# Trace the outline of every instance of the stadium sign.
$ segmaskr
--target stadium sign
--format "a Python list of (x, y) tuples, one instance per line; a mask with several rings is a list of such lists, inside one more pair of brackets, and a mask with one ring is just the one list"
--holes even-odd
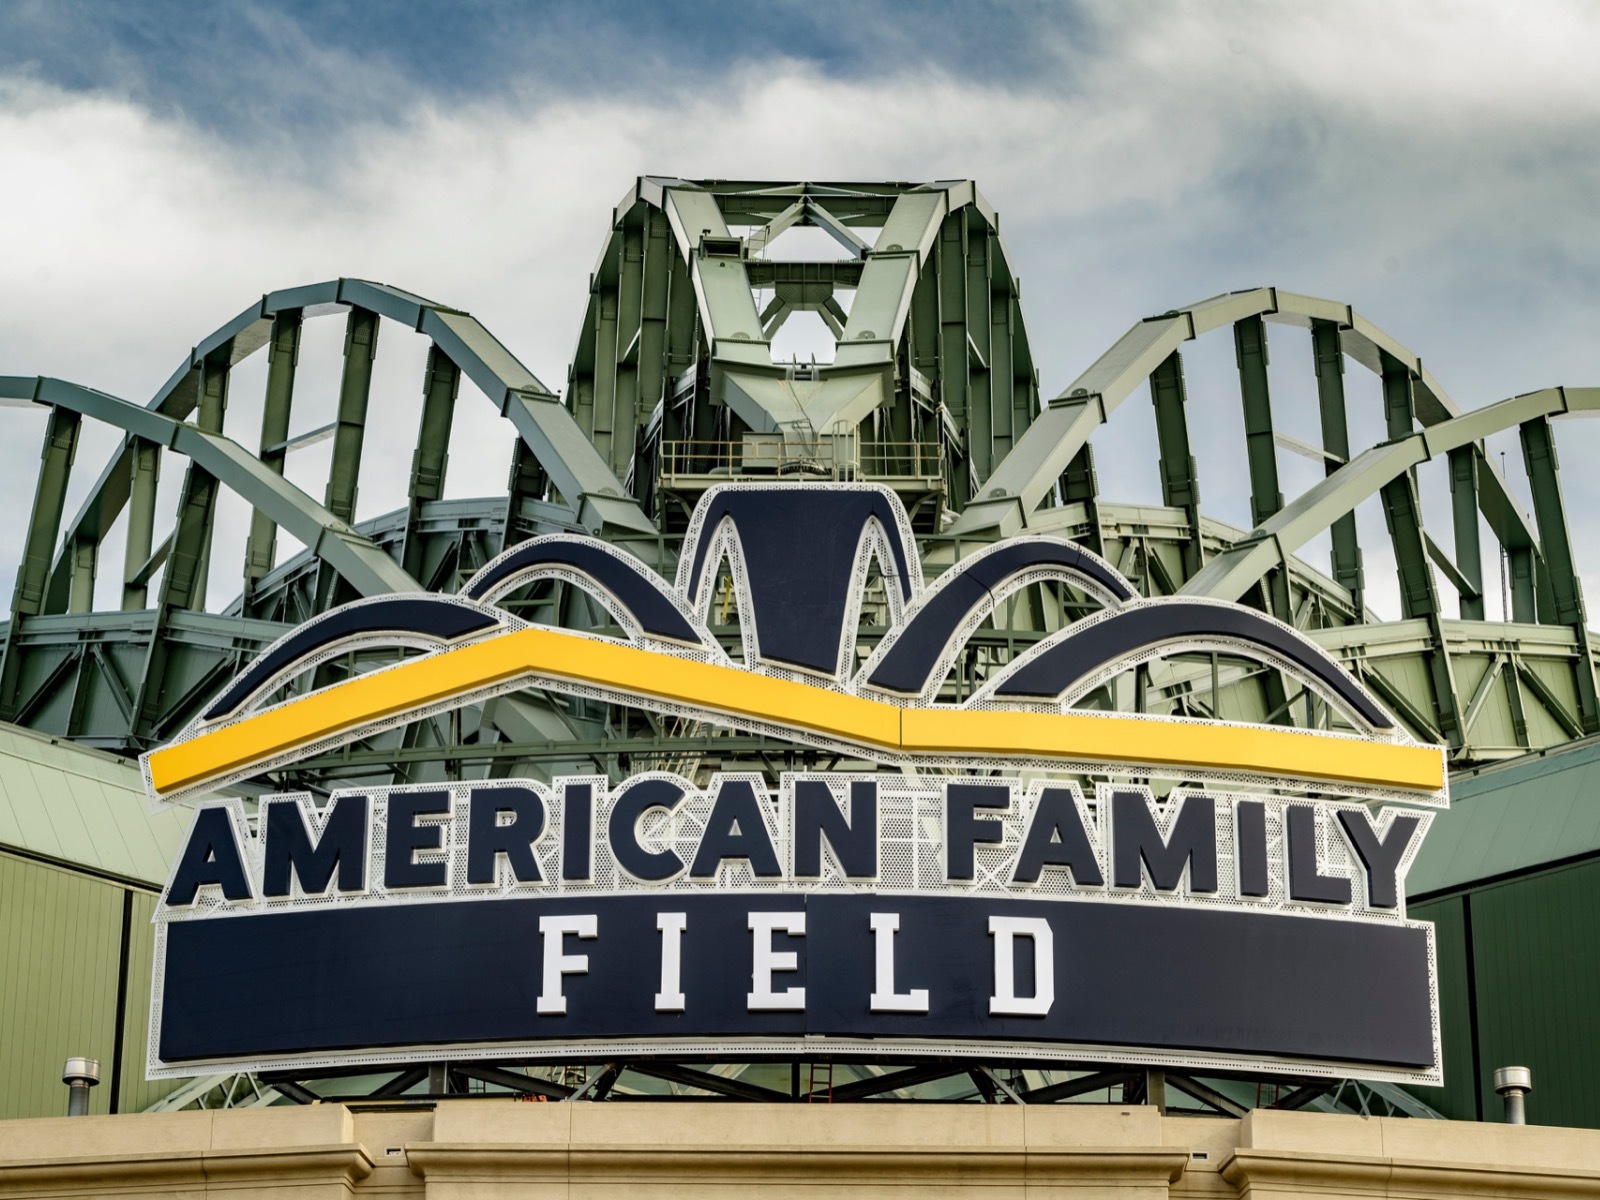
[[(686, 535), (675, 587), (617, 548), (576, 534), (538, 538), (505, 552), (453, 596), (388, 597), (345, 605), (299, 627), (254, 661), (178, 740), (144, 757), (155, 802), (189, 801), (195, 818), (159, 907), (149, 1066), (152, 1077), (236, 1069), (492, 1057), (505, 1061), (595, 1054), (889, 1054), (1121, 1062), (1438, 1082), (1440, 1063), (1432, 926), (1405, 918), (1404, 877), (1445, 794), (1443, 752), (1411, 741), (1363, 688), (1308, 638), (1248, 607), (1186, 598), (1142, 599), (1110, 565), (1064, 539), (1026, 535), (983, 548), (924, 586), (908, 521), (893, 492), (872, 486), (772, 484), (707, 492)], [(780, 773), (573, 775), (544, 780), (479, 780), (243, 799), (227, 785), (436, 712), (528, 688), (619, 703), (786, 740), (806, 765)], [(1287, 672), (1348, 726), (1339, 732), (1090, 711), (1080, 704), (1133, 664), (1182, 651), (1220, 652)], [(963, 643), (1004, 597), (1042, 580), (1061, 581), (1103, 607), (1020, 653), (959, 706), (939, 696)], [(613, 613), (623, 639), (526, 624), (496, 604), (533, 580), (552, 576), (579, 586)], [(396, 644), (424, 651), (383, 669), (294, 695), (283, 685), (334, 653)], [(743, 655), (731, 659), (706, 627), (719, 576), (737, 591)], [(855, 648), (863, 595), (882, 589), (893, 625), (863, 663)]]

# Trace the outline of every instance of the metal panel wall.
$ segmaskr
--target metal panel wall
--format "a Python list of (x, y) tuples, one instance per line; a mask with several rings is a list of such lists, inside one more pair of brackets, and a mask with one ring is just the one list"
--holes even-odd
[[(65, 1058), (80, 1054), (102, 1060), (101, 1085), (91, 1091), (91, 1113), (109, 1113), (118, 1090), (118, 1111), (139, 1111), (173, 1088), (171, 1081), (148, 1085), (144, 1080), (144, 1043), (148, 1017), (153, 895), (50, 865), (0, 852), (0, 1119), (64, 1115), (67, 1095), (59, 1076)], [(121, 1071), (116, 1070), (118, 995), (124, 997)], [(121, 961), (126, 904), (128, 943), (126, 972)]]
[(1437, 923), (1446, 1087), (1417, 1091), (1429, 1103), (1451, 1118), (1500, 1120), (1502, 1103), (1492, 1090), (1492, 1073), (1499, 1066), (1520, 1065), (1532, 1068), (1535, 1089), (1528, 1103), (1529, 1121), (1536, 1124), (1600, 1128), (1600, 1090), (1594, 1087), (1593, 1066), (1600, 1058), (1600, 1028), (1595, 1019), (1595, 999), (1600, 990), (1600, 861), (1593, 858), (1520, 876), (1412, 906), (1413, 915)]
[(1529, 1101), (1529, 1118), (1533, 1123), (1600, 1127), (1600, 1090), (1595, 1087), (1594, 1066), (1600, 1059), (1600, 1027), (1596, 1021), (1595, 999), (1600, 986), (1600, 861), (1590, 861), (1477, 890), (1469, 895), (1480, 1052), (1482, 1104), (1485, 1117), (1498, 1118), (1501, 1103), (1490, 1087), (1494, 1067), (1522, 1064), (1532, 1068), (1535, 1090)]
[[(0, 1118), (64, 1115), (67, 1093), (59, 1078), (63, 1061), (71, 1055), (97, 1056), (108, 1069), (113, 1056), (124, 889), (67, 871), (0, 854), (0, 1010)], [(109, 1112), (110, 1087), (100, 1086), (91, 1093), (91, 1113)]]

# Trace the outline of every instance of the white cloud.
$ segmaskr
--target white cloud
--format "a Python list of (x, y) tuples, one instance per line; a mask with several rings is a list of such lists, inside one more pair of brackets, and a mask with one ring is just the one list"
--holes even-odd
[[(1093, 45), (1057, 46), (1058, 75), (984, 85), (920, 63), (898, 63), (876, 78), (833, 79), (798, 61), (753, 64), (653, 99), (559, 99), (528, 92), (451, 105), (425, 99), (383, 120), (342, 112), (310, 153), (292, 139), (231, 143), (111, 95), (69, 94), (22, 76), (0, 81), (0, 264), (0, 373), (55, 374), (143, 401), (193, 344), (267, 289), (344, 274), (380, 279), (475, 312), (551, 387), (561, 388), (609, 210), (636, 174), (790, 178), (975, 178), (1001, 213), (1046, 391), (1060, 389), (1137, 318), (1220, 290), (1269, 283), (1350, 301), (1414, 348), (1465, 406), (1551, 383), (1600, 383), (1591, 329), (1600, 289), (1600, 147), (1590, 135), (1600, 99), (1592, 62), (1600, 37), (1600, 9), (1552, 2), (1536, 12), (1483, 5), (1103, 7)], [(421, 352), (389, 330), (375, 402), (393, 415), (370, 430), (362, 515), (394, 505), (410, 464)], [(1192, 418), (1201, 461), (1240, 461), (1229, 354), (1197, 353)], [(1149, 499), (1156, 489), (1141, 395), (1097, 441), (1107, 493)], [(452, 494), (499, 490), (508, 435), (481, 407), (464, 416), (452, 460)], [(17, 512), (30, 499), (38, 419), (9, 413), (21, 435), (7, 441), (1, 499)], [(320, 335), (302, 373), (303, 428), (336, 391), (337, 338)], [(1600, 451), (1600, 439), (1571, 424), (1561, 429), (1570, 502), (1593, 505), (1592, 471), (1571, 468)], [(1201, 480), (1208, 508), (1239, 522), (1246, 504), (1237, 471), (1212, 471)], [(249, 373), (240, 373), (229, 432), (251, 445)], [(0, 532), (0, 588), (21, 551), (16, 521)], [(237, 563), (217, 562), (213, 602), (234, 591)], [(77, 468), (80, 488), (98, 471), (100, 450), (86, 443)], [(1579, 560), (1600, 568), (1600, 539), (1582, 530)], [(1306, 402), (1301, 388), (1279, 391), (1282, 405)]]

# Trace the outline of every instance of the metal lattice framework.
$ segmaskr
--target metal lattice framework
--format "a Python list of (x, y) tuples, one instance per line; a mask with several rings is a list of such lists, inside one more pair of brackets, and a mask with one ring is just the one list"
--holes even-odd
[(771, 1103), (848, 1103), (906, 1101), (1054, 1104), (1066, 1103), (1153, 1104), (1172, 1114), (1241, 1117), (1255, 1107), (1439, 1119), (1441, 1114), (1394, 1084), (1325, 1080), (1260, 1082), (1243, 1078), (1195, 1076), (1167, 1071), (1119, 1068), (1074, 1070), (1002, 1067), (959, 1061), (923, 1061), (911, 1064), (851, 1063), (827, 1059), (814, 1062), (694, 1065), (656, 1060), (620, 1061), (571, 1067), (520, 1068), (480, 1064), (432, 1064), (369, 1075), (335, 1071), (202, 1076), (153, 1104), (147, 1111), (263, 1106), (281, 1102), (314, 1103), (324, 1099), (407, 1104), (447, 1098), (500, 1096), (549, 1102), (689, 1098)]
[[(1346, 305), (1266, 288), (1220, 296), (1140, 322), (1055, 398), (1042, 402), (1013, 269), (993, 211), (972, 184), (814, 184), (640, 179), (617, 207), (594, 274), (564, 397), (556, 395), (469, 314), (384, 285), (346, 279), (272, 292), (200, 342), (144, 406), (55, 378), (0, 377), (0, 397), (49, 412), (35, 494), (0, 660), (0, 719), (127, 753), (150, 748), (183, 727), (253, 655), (292, 626), (357, 595), (451, 590), (506, 546), (541, 533), (582, 530), (604, 537), (670, 578), (693, 504), (715, 482), (809, 478), (881, 482), (905, 501), (929, 578), (993, 541), (1030, 529), (1067, 535), (1107, 557), (1148, 595), (1186, 594), (1245, 602), (1295, 624), (1337, 655), (1420, 737), (1449, 745), (1454, 762), (1480, 763), (1600, 730), (1594, 658), (1558, 475), (1553, 418), (1600, 410), (1600, 389), (1550, 388), (1463, 413), (1412, 352)], [(378, 735), (257, 782), (307, 788), (584, 770), (777, 771), (811, 753), (776, 740), (629, 707), (526, 692)], [(1275, 671), (1223, 656), (1176, 655), (1140, 666), (1083, 701), (1092, 706), (1321, 726), (1327, 709)], [(1184, 369), (1184, 345), (1228, 328), (1235, 342), (1254, 528), (1240, 531), (1202, 515)], [(386, 409), (371, 387), (382, 322), (430, 339), (405, 508), (357, 523), (355, 511), (365, 427)], [(1030, 644), (1099, 607), (1059, 582), (1039, 582), (1009, 596), (968, 640), (942, 688), (965, 697)], [(517, 441), (505, 490), (475, 499), (444, 499), (449, 434), (463, 375), (508, 421)], [(1121, 504), (1100, 494), (1091, 438), (1146, 383), (1155, 410), (1162, 506)], [(1322, 444), (1311, 448), (1276, 431), (1267, 364), (1271, 324), (1309, 329)], [(303, 324), (336, 314), (346, 321), (344, 359), (331, 423), (291, 438)], [(1382, 622), (1370, 608), (1354, 510), (1372, 497), (1381, 501), (1399, 575), (1400, 619)], [(226, 487), (252, 508), (237, 598), (208, 605), (218, 492)], [(607, 630), (606, 609), (572, 582), (544, 579), (511, 598), (524, 620)], [(65, 502), (83, 419), (117, 428), (122, 442), (70, 517)], [(1344, 388), (1348, 363), (1375, 373), (1381, 388), (1385, 439), (1366, 448), (1352, 443)], [(258, 350), (268, 357), (261, 429), (237, 430), (227, 420), (230, 373)], [(796, 313), (815, 313), (837, 341), (831, 362), (775, 361), (771, 342)], [(1424, 525), (1416, 467), (1437, 457), (1449, 467), (1452, 529), (1437, 539)], [(1516, 429), (1534, 505), (1530, 520), (1485, 450), (1485, 437)], [(288, 455), (331, 435), (326, 493), (314, 498), (283, 477)], [(1508, 562), (1511, 621), (1485, 620), (1483, 527)], [(120, 608), (93, 611), (102, 550), (116, 521), (124, 528)], [(1298, 496), (1283, 496), (1278, 454), (1285, 448), (1317, 458), (1325, 476)], [(833, 258), (785, 259), (773, 248), (792, 227), (819, 229), (839, 250)], [(164, 451), (186, 463), (174, 512), (158, 513), (156, 481)], [(710, 625), (730, 648), (739, 642), (739, 608), (725, 586)], [(870, 655), (887, 621), (871, 593), (861, 613), (859, 656)], [(368, 651), (317, 667), (318, 684), (390, 659)], [(1295, 556), (1324, 533), (1331, 539), (1331, 575)], [(308, 548), (279, 563), (279, 528)], [(1446, 616), (1440, 581), (1456, 591), (1459, 619)], [(1038, 1078), (1019, 1090), (1061, 1089), (1068, 1081)]]

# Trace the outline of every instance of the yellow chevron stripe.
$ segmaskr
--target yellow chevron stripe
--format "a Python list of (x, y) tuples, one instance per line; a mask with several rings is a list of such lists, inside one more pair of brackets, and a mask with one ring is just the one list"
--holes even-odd
[(649, 697), (784, 728), (801, 729), (847, 743), (896, 751), (1137, 763), (1329, 780), (1434, 792), (1443, 785), (1443, 757), (1438, 748), (1365, 741), (1277, 728), (1177, 722), (1119, 714), (1010, 712), (904, 707), (721, 665), (696, 662), (630, 645), (577, 637), (558, 629), (528, 628), (411, 660), (329, 687), (146, 755), (153, 788), (161, 796), (246, 771), (253, 765), (388, 718), (459, 698), (533, 674), (606, 689), (627, 696)]

